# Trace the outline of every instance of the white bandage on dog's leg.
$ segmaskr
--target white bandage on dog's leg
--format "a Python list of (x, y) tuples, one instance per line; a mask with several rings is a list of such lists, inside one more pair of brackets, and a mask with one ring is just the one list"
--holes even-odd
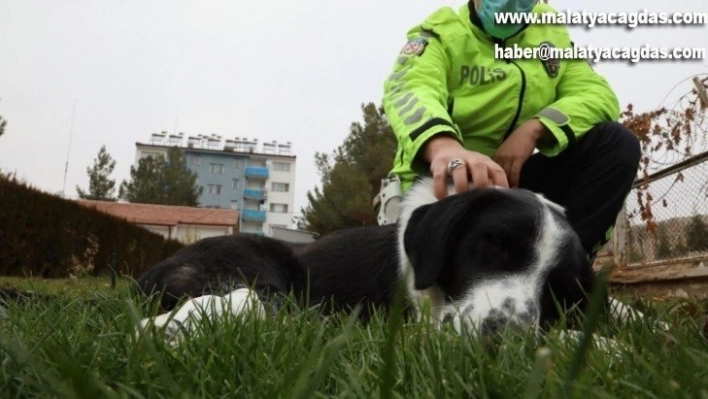
[(203, 316), (211, 318), (213, 314), (217, 314), (221, 313), (220, 309), (221, 297), (210, 295), (203, 296), (191, 299), (183, 304), (176, 310), (168, 313), (164, 313), (152, 318), (146, 318), (140, 321), (141, 327), (148, 332), (151, 328), (158, 329), (164, 329), (165, 339), (173, 345), (177, 344), (184, 335), (191, 334)]
[(643, 313), (631, 307), (626, 305), (610, 296), (609, 298), (610, 314), (614, 320), (623, 324), (626, 324), (630, 322), (643, 319), (644, 317)]
[(231, 315), (236, 315), (248, 313), (254, 314), (257, 318), (261, 319), (265, 318), (266, 313), (262, 303), (259, 299), (256, 293), (246, 288), (242, 288), (233, 291), (223, 297)]
[[(640, 311), (617, 300), (609, 296), (610, 316), (616, 321), (622, 324), (627, 324), (631, 322), (645, 319), (645, 315)], [(657, 321), (658, 328), (663, 331), (669, 331), (670, 327), (669, 324), (662, 321)]]
[(142, 319), (140, 323), (143, 329), (147, 329), (151, 326), (158, 328), (164, 328), (165, 339), (173, 345), (177, 345), (185, 335), (198, 333), (201, 320), (205, 317), (213, 321), (226, 315), (236, 316), (253, 312), (257, 318), (265, 317), (265, 311), (256, 294), (249, 289), (241, 288), (223, 296), (207, 295), (191, 299), (185, 303), (176, 311), (159, 315), (153, 318)]
[[(597, 335), (598, 334), (592, 334), (592, 340), (593, 344), (596, 348), (609, 354), (612, 353), (617, 356), (617, 352), (621, 349), (627, 349), (627, 347), (613, 339)], [(559, 331), (558, 338), (563, 342), (568, 343), (577, 344), (582, 340), (584, 335), (581, 331), (573, 330), (568, 330), (564, 331)]]

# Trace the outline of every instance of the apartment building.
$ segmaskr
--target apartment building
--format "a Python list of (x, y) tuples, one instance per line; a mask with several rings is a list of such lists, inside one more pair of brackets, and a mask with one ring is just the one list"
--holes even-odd
[(168, 148), (177, 147), (181, 149), (185, 156), (188, 168), (198, 175), (198, 184), (204, 188), (199, 200), (200, 207), (223, 209), (235, 209), (239, 211), (239, 231), (273, 236), (273, 228), (286, 228), (292, 225), (294, 198), (296, 163), (296, 157), (292, 152), (292, 142), (280, 143), (275, 141), (265, 142), (244, 137), (225, 138), (217, 134), (186, 136), (182, 133), (172, 134), (163, 132), (152, 134), (148, 143), (137, 142), (135, 164), (143, 157), (166, 155)]

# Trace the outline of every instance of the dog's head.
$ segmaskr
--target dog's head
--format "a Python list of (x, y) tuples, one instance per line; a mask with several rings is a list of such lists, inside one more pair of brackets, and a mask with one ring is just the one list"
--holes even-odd
[(592, 288), (594, 277), (590, 264), (577, 236), (565, 218), (563, 208), (528, 190), (491, 188), (473, 190), (418, 207), (404, 218), (401, 234), (404, 254), (413, 270), (415, 290), (424, 290), (435, 286), (444, 293), (447, 303), (455, 309), (454, 320), (457, 329), (471, 329), (482, 334), (497, 331), (507, 326), (534, 327), (554, 322), (561, 316), (561, 309), (581, 306)]

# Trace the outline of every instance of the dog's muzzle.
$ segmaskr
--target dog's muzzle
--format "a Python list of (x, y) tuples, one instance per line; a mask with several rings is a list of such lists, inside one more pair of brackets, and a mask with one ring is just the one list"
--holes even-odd
[(457, 331), (461, 333), (465, 330), (473, 334), (483, 336), (494, 335), (506, 330), (510, 330), (519, 332), (538, 329), (540, 317), (540, 311), (538, 293), (535, 284), (523, 277), (509, 278), (493, 281), (488, 281), (473, 288), (466, 297), (458, 306), (458, 310), (452, 320)]

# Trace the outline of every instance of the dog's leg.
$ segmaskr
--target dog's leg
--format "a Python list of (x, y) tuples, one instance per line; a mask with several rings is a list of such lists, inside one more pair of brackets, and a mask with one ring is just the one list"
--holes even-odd
[(183, 340), (186, 335), (191, 335), (199, 332), (200, 321), (204, 318), (213, 320), (230, 315), (235, 316), (252, 313), (258, 318), (265, 318), (265, 309), (254, 292), (246, 288), (240, 288), (224, 296), (207, 295), (191, 299), (185, 303), (175, 311), (159, 315), (153, 318), (146, 318), (140, 321), (140, 326), (137, 333), (153, 328), (158, 329), (164, 329), (165, 338), (171, 346), (177, 346)]
[(450, 307), (445, 303), (444, 294), (438, 287), (432, 287), (424, 290), (416, 290), (410, 287), (409, 292), (413, 293), (408, 297), (414, 306), (415, 321), (419, 323), (425, 320), (430, 322), (440, 327), (450, 311)]
[[(616, 355), (620, 349), (627, 349), (627, 347), (613, 339), (600, 336), (596, 334), (592, 334), (592, 340), (593, 344), (598, 350), (603, 351), (609, 354), (612, 353)], [(557, 335), (559, 340), (565, 343), (569, 343), (578, 344), (583, 338), (583, 332), (575, 330), (564, 330), (558, 332)]]
[[(625, 325), (631, 322), (645, 319), (645, 315), (640, 311), (629, 306), (612, 297), (609, 297), (609, 303), (610, 315), (612, 319), (621, 324)], [(669, 331), (670, 328), (668, 324), (662, 321), (658, 321), (658, 328), (663, 331)]]

